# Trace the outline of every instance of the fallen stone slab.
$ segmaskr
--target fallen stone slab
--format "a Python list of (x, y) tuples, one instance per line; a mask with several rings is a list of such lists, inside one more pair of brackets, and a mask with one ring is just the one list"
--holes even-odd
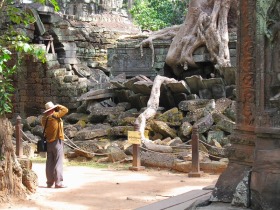
[(164, 209), (169, 210), (167, 209), (174, 210), (179, 210), (186, 209), (192, 206), (192, 205), (195, 201), (203, 199), (204, 200), (209, 200), (210, 196), (211, 196), (212, 190), (193, 190), (186, 193), (173, 197), (154, 203), (143, 207), (138, 208), (135, 210), (162, 210)]
[(146, 95), (150, 95), (153, 84), (153, 82), (151, 81), (137, 81), (139, 82), (135, 82), (132, 86), (132, 89), (131, 90), (135, 93), (140, 93)]
[(178, 106), (180, 110), (185, 111), (189, 111), (194, 112), (198, 109), (203, 108), (207, 105), (210, 100), (208, 99), (192, 99), (194, 100), (189, 100), (181, 101)]
[(203, 133), (209, 130), (213, 124), (214, 122), (214, 121), (211, 114), (208, 114), (208, 115), (198, 120), (194, 125), (195, 127), (196, 125), (198, 129), (198, 133)]
[(165, 122), (159, 121), (154, 120), (151, 124), (151, 126), (153, 130), (154, 131), (160, 133), (164, 138), (167, 137), (175, 138), (177, 136), (176, 132), (177, 131), (173, 129), (168, 126)]
[(198, 94), (200, 89), (205, 89), (205, 84), (202, 82), (203, 78), (199, 75), (193, 75), (195, 76), (187, 77), (185, 78), (187, 85), (190, 87), (191, 93), (196, 94)]
[(88, 100), (99, 99), (113, 97), (114, 95), (114, 91), (111, 89), (99, 89), (97, 90), (91, 90), (88, 92), (80, 96), (77, 100), (78, 101), (83, 101)]
[(185, 81), (181, 80), (183, 81), (173, 82), (166, 84), (167, 87), (174, 93), (182, 93), (191, 94), (191, 92), (190, 88)]

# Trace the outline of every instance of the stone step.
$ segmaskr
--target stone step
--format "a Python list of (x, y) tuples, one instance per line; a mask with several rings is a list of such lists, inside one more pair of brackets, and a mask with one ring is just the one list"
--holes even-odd
[(213, 190), (193, 190), (183, 194), (166, 199), (149, 205), (135, 209), (138, 210), (164, 210), (162, 209), (169, 210), (180, 210), (185, 209), (189, 207), (196, 201), (200, 199), (205, 199), (210, 198), (212, 191)]

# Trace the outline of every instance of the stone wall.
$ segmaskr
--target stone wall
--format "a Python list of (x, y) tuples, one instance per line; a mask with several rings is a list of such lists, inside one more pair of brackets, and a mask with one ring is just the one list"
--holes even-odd
[(99, 14), (107, 12), (117, 11), (121, 11), (121, 10), (123, 6), (123, 0), (91, 0), (93, 1), (87, 0), (58, 0), (61, 12), (64, 14), (73, 15), (79, 18), (84, 17), (84, 18), (97, 14)]
[(32, 12), (39, 18), (35, 24), (25, 29), (29, 37), (37, 47), (45, 48), (52, 40), (54, 50), (49, 49), (46, 63), (39, 62), (30, 57), (26, 58), (25, 62), (23, 62), (15, 79), (16, 94), (13, 99), (14, 108), (13, 113), (15, 116), (19, 114), (24, 117), (41, 113), (44, 109), (44, 104), (48, 101), (64, 104), (71, 109), (77, 109), (81, 103), (77, 101), (78, 97), (90, 89), (99, 87), (101, 83), (105, 83), (109, 81), (110, 70), (107, 66), (107, 48), (115, 44), (117, 39), (122, 35), (134, 34), (139, 32), (138, 28), (134, 27), (126, 18), (111, 14), (97, 15), (96, 19), (100, 22), (90, 22), (74, 20), (69, 16), (63, 15), (56, 13), (49, 7), (29, 4), (30, 8), (35, 8)]
[[(171, 41), (156, 40), (153, 42), (154, 46), (154, 58), (152, 55), (152, 50), (149, 48), (143, 48), (143, 54), (140, 49), (135, 46), (140, 43), (143, 39), (138, 39), (136, 40), (120, 40), (117, 45), (112, 47), (108, 49), (108, 66), (111, 67), (111, 72), (113, 76), (115, 76), (121, 73), (125, 73), (128, 78), (133, 77), (139, 74), (142, 74), (151, 78), (153, 78), (157, 75), (161, 75), (168, 74), (167, 70), (165, 67), (165, 60)], [(210, 73), (215, 71), (214, 67), (211, 61), (209, 60), (210, 56), (205, 47), (201, 47), (196, 50), (193, 55), (194, 61), (198, 64), (199, 68), (194, 68), (189, 70), (185, 72), (181, 79), (183, 79), (188, 76), (192, 76), (194, 74), (200, 75), (208, 77)], [(225, 83), (230, 84), (235, 83), (235, 78), (236, 56), (236, 41), (237, 39), (236, 34), (230, 34), (230, 39), (229, 43), (231, 64), (233, 67), (221, 70), (220, 70), (219, 74), (225, 79)]]

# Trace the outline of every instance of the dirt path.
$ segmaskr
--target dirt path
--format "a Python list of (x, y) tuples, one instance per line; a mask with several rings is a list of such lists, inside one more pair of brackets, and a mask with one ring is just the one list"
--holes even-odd
[(165, 170), (146, 169), (143, 171), (133, 171), (113, 168), (101, 169), (77, 166), (66, 166), (64, 169), (65, 184), (69, 187), (62, 189), (50, 189), (45, 187), (45, 164), (34, 163), (32, 168), (37, 174), (39, 178), (39, 186), (36, 193), (30, 196), (24, 201), (2, 205), (0, 205), (0, 209), (41, 210), (70, 210), (74, 209), (81, 210), (126, 210), (138, 208), (167, 198), (181, 194), (194, 189), (201, 189), (206, 186), (213, 185), (216, 181), (219, 175), (210, 175), (206, 174), (203, 178), (188, 178), (187, 174), (172, 172)]

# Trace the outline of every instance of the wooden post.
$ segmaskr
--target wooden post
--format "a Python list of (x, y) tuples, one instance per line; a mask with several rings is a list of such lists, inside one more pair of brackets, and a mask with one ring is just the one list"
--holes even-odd
[(19, 157), (23, 157), (23, 153), (22, 138), (22, 130), (21, 117), (19, 116), (17, 117), (16, 130), (16, 155)]
[(192, 171), (187, 175), (190, 177), (202, 177), (200, 176), (204, 173), (201, 171), (200, 170), (199, 153), (199, 137), (198, 130), (197, 126), (194, 126), (192, 130)]
[[(128, 169), (136, 171), (143, 170), (146, 168), (143, 166), (141, 166), (140, 150), (140, 145), (138, 144), (133, 144), (133, 156), (132, 167), (131, 167)], [(135, 127), (135, 131), (139, 131), (138, 127), (136, 125)], [(140, 135), (140, 131), (139, 134), (139, 139), (141, 142)]]

